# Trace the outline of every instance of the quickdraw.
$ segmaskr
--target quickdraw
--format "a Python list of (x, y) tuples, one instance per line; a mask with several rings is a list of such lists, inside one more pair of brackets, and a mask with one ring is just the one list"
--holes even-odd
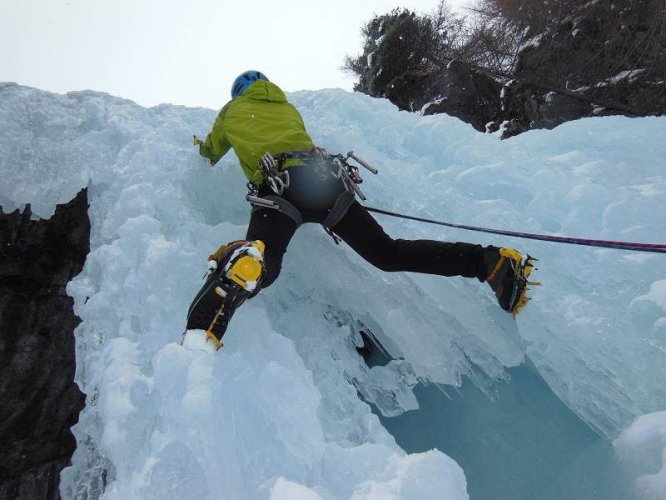
[(345, 185), (349, 191), (357, 195), (362, 201), (366, 201), (367, 198), (358, 186), (364, 181), (363, 180), (360, 174), (358, 167), (348, 162), (350, 158), (369, 171), (374, 174), (378, 174), (378, 170), (363, 160), (354, 155), (353, 151), (349, 151), (346, 156), (342, 154), (330, 155), (339, 166), (337, 176), (342, 178)]
[(277, 161), (271, 154), (267, 152), (261, 158), (259, 162), (259, 168), (268, 184), (275, 194), (281, 196), (286, 188), (287, 190), (290, 184), (289, 172), (285, 169), (281, 169)]

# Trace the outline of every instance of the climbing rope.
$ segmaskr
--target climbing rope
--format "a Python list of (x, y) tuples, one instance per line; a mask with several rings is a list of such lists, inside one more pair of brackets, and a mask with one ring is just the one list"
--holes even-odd
[(520, 238), (586, 246), (657, 253), (666, 253), (666, 245), (662, 244), (637, 243), (629, 242), (587, 239), (520, 232), (479, 227), (450, 223), (424, 218), (406, 215), (381, 209), (365, 206), (368, 211), (389, 216), (406, 219), (460, 229), (486, 233), (496, 234)]

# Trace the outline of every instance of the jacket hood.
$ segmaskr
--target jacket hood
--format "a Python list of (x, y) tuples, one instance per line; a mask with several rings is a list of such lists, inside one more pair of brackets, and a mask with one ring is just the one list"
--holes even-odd
[(283, 91), (276, 85), (269, 81), (262, 80), (258, 80), (252, 84), (236, 99), (244, 99), (246, 98), (263, 100), (273, 102), (286, 102), (286, 97)]

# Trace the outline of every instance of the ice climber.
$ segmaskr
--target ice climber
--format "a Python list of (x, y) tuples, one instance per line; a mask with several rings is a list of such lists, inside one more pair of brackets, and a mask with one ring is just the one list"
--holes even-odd
[(353, 191), (339, 173), (340, 163), (322, 149), (316, 147), (307, 132), (301, 114), (287, 100), (283, 91), (259, 71), (247, 71), (236, 78), (231, 89), (231, 100), (222, 108), (205, 140), (194, 138), (200, 154), (214, 165), (233, 147), (251, 189), (248, 198), (253, 207), (245, 240), (232, 242), (222, 246), (209, 257), (209, 271), (204, 285), (194, 299), (188, 313), (187, 329), (203, 329), (218, 349), (230, 319), (239, 305), (273, 283), (279, 275), (283, 258), (291, 238), (302, 223), (321, 223), (331, 234), (343, 240), (367, 261), (383, 271), (403, 271), (472, 278), (489, 284), (503, 309), (515, 315), (526, 302), (524, 278), (531, 268), (529, 259), (523, 262), (521, 253), (513, 249), (457, 242), (393, 239), (355, 198)]

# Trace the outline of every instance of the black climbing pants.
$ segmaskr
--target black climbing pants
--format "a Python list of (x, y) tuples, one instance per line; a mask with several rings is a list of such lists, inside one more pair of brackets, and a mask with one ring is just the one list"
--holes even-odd
[[(390, 272), (406, 271), (447, 276), (475, 277), (483, 281), (487, 275), (483, 263), (483, 246), (466, 243), (451, 243), (428, 240), (414, 240), (394, 239), (387, 235), (379, 224), (365, 208), (354, 201), (346, 215), (331, 229), (364, 259), (379, 269)], [(268, 209), (254, 209), (246, 236), (246, 240), (261, 240), (266, 244), (265, 255), (266, 273), (262, 282), (262, 289), (270, 286), (278, 276), (286, 249), (297, 228), (296, 223), (288, 216), (276, 210)], [(301, 210), (305, 222), (321, 223), (327, 215), (327, 211), (313, 211)]]

